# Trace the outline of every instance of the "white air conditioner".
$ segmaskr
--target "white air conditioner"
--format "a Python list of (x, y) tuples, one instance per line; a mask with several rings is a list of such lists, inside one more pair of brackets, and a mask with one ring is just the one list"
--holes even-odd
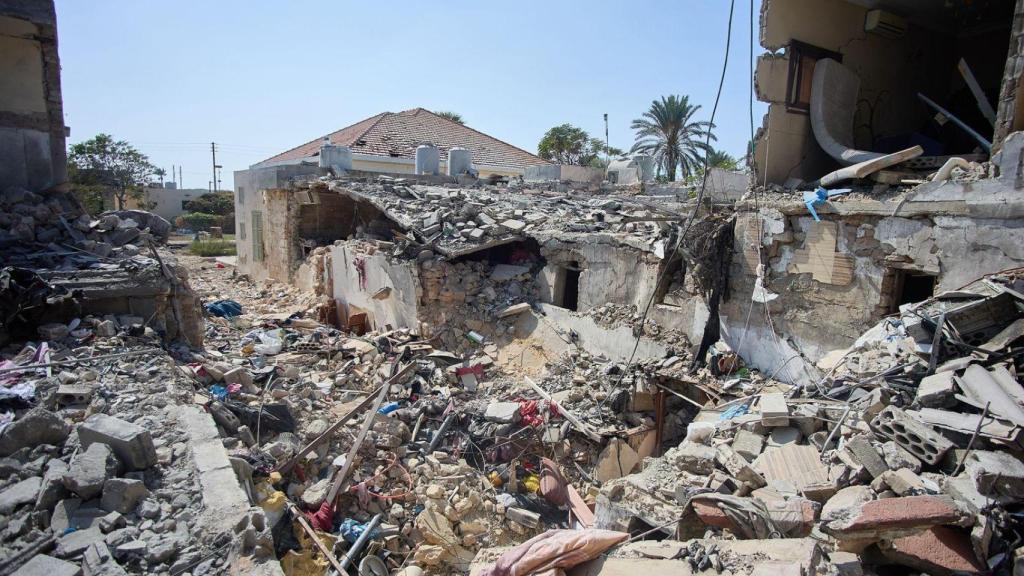
[(903, 36), (906, 32), (906, 20), (903, 18), (882, 10), (875, 10), (867, 11), (864, 28), (866, 32), (874, 33), (887, 38), (898, 38)]

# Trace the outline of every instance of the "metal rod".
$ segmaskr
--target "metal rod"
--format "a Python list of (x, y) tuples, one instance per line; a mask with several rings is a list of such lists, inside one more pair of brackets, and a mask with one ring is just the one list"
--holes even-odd
[(988, 414), (991, 402), (987, 402), (973, 434), (968, 444), (963, 458), (952, 475), (957, 476), (962, 470), (966, 462), (980, 433), (984, 420)]
[(433, 453), (439, 444), (442, 438), (447, 432), (448, 428), (450, 427), (456, 416), (456, 412), (453, 410), (444, 420), (433, 437), (428, 447), (427, 452), (428, 454)]
[(823, 444), (821, 449), (821, 453), (824, 454), (836, 433), (840, 430), (851, 410), (851, 406), (847, 405), (846, 409), (838, 422), (833, 430), (829, 434), (826, 438)]
[(345, 569), (354, 561), (355, 557), (362, 549), (370, 539), (372, 531), (378, 526), (382, 518), (382, 514), (378, 513), (367, 523), (363, 531), (340, 561), (341, 568)]
[(961, 120), (947, 110), (924, 95), (918, 92), (917, 97), (940, 113), (963, 130), (980, 144), (987, 152), (991, 153), (992, 146), (991, 142), (987, 140), (977, 132)]
[(0, 373), (4, 373), (50, 367), (71, 365), (83, 362), (108, 359), (153, 353), (164, 352), (159, 348), (152, 348), (150, 349), (125, 352), (65, 360), (54, 362), (25, 365), (0, 369)]

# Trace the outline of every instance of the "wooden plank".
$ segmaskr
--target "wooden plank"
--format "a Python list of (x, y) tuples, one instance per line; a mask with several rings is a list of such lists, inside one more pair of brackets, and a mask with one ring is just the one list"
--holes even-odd
[(992, 126), (995, 127), (996, 118), (996, 114), (987, 97), (966, 62), (962, 57), (958, 64), (958, 69), (965, 82), (969, 88), (977, 103), (979, 109)]
[(847, 166), (828, 174), (821, 178), (820, 182), (821, 186), (827, 187), (845, 180), (864, 178), (871, 174), (924, 154), (923, 149), (919, 144), (906, 149), (874, 159)]
[(572, 485), (567, 483), (567, 487), (568, 497), (571, 515), (586, 529), (590, 528), (594, 525), (595, 516), (580, 494)]

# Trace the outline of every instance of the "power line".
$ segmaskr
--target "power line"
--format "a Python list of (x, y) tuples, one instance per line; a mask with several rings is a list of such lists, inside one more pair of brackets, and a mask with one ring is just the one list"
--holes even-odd
[(727, 69), (731, 44), (731, 34), (735, 0), (730, 0), (730, 8), (728, 20), (724, 59), (719, 83), (706, 137), (701, 188), (697, 196), (693, 210), (687, 219), (683, 230), (676, 241), (670, 256), (665, 260), (666, 264), (659, 276), (654, 289), (644, 309), (639, 325), (640, 326), (636, 340), (625, 369), (621, 374), (617, 385), (621, 383), (634, 360), (643, 332), (650, 308), (669, 270), (668, 263), (674, 259), (700, 208), (705, 193), (708, 176), (708, 152), (714, 123), (722, 92)]

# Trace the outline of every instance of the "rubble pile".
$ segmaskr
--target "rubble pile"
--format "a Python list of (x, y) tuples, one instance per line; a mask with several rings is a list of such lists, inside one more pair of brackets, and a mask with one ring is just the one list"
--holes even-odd
[(333, 179), (325, 178), (296, 182), (297, 187), (336, 192), (371, 204), (406, 229), (413, 231), (419, 243), (431, 245), (449, 255), (464, 249), (474, 249), (481, 244), (498, 244), (528, 234), (535, 237), (548, 233), (614, 233), (624, 242), (648, 249), (663, 245), (671, 226), (652, 217), (666, 213), (678, 214), (688, 209), (673, 198), (648, 197), (642, 200), (633, 196), (601, 195), (587, 197), (578, 190), (558, 192), (532, 188), (502, 187), (480, 183), (471, 188), (453, 184), (430, 186), (399, 178), (380, 176), (371, 182), (358, 178)]
[(640, 472), (603, 484), (596, 502), (597, 527), (632, 532), (637, 523), (658, 528), (664, 535), (692, 543), (707, 537), (767, 541), (774, 538), (807, 538), (826, 553), (829, 563), (798, 561), (794, 571), (835, 570), (842, 574), (861, 573), (896, 565), (930, 574), (1007, 573), (1020, 565), (1021, 520), (1019, 515), (1024, 489), (1024, 468), (1018, 434), (1024, 421), (1024, 393), (1018, 377), (1024, 345), (1024, 275), (1018, 271), (990, 276), (957, 291), (903, 307), (897, 317), (888, 318), (862, 336), (851, 349), (832, 354), (822, 365), (827, 375), (815, 386), (797, 388), (768, 381), (757, 386), (731, 387), (731, 394), (705, 406), (688, 426), (686, 440), (660, 457), (646, 460)]
[(9, 264), (25, 265), (25, 261), (49, 253), (63, 257), (70, 250), (79, 250), (103, 258), (123, 258), (137, 255), (152, 241), (165, 243), (172, 226), (165, 220), (148, 212), (130, 210), (105, 213), (94, 220), (71, 193), (54, 190), (36, 193), (15, 186), (0, 192), (0, 244), (5, 250), (5, 261)]

